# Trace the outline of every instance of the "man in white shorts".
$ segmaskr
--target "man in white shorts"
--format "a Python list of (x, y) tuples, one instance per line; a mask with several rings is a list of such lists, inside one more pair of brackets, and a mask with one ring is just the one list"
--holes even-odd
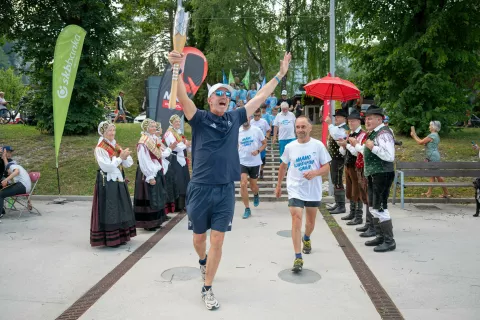
[[(279, 169), (277, 186), (275, 192), (277, 199), (281, 194), (281, 185), (288, 167), (287, 183), (288, 203), (292, 219), (292, 237), (295, 254), (294, 265), (292, 269), (293, 272), (300, 272), (303, 267), (303, 259), (301, 249), (301, 242), (303, 242), (303, 253), (309, 254), (312, 248), (310, 238), (315, 226), (315, 222), (317, 211), (322, 199), (322, 176), (329, 174), (331, 157), (324, 145), (321, 141), (310, 137), (312, 126), (309, 120), (304, 116), (300, 116), (295, 123), (295, 131), (298, 139), (287, 145), (281, 158), (282, 160)], [(301, 231), (303, 210), (304, 206), (306, 210), (305, 236), (301, 239)]]
[(251, 216), (251, 210), (249, 206), (248, 186), (248, 182), (250, 182), (250, 188), (254, 195), (254, 206), (256, 207), (260, 204), (259, 192), (259, 188), (257, 184), (257, 180), (260, 172), (260, 166), (262, 165), (261, 152), (267, 147), (267, 141), (261, 129), (255, 126), (251, 126), (249, 122), (245, 122), (239, 129), (238, 143), (239, 149), (238, 148), (241, 168), (241, 179), (240, 183), (242, 200), (245, 206), (243, 218), (246, 219)]

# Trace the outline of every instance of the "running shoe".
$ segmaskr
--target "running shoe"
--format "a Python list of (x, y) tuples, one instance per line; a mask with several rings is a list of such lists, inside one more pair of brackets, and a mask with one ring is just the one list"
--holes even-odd
[(254, 195), (254, 199), (253, 203), (254, 201), (254, 206), (257, 207), (258, 207), (258, 206), (260, 202), (259, 194), (255, 194), (257, 195)]
[(302, 271), (303, 267), (303, 259), (299, 258), (297, 258), (296, 260), (295, 258), (294, 264), (292, 270), (292, 272), (297, 273)]
[(243, 214), (243, 219), (246, 219), (250, 217), (251, 216), (251, 212), (250, 208), (245, 208), (244, 215)]
[(311, 240), (304, 240), (302, 237), (303, 247), (302, 252), (305, 254), (310, 254), (311, 252), (312, 247), (311, 246)]
[(207, 291), (204, 291), (204, 289), (202, 289), (202, 298), (204, 302), (207, 309), (210, 310), (214, 310), (220, 307), (220, 306), (216, 298), (215, 297), (213, 292), (211, 288)]

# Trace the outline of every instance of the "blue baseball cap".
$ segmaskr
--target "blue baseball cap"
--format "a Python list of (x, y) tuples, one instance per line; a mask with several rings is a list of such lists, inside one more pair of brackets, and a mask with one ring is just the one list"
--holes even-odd
[(389, 122), (389, 116), (385, 116), (383, 121), (384, 123)]
[(10, 146), (5, 146), (4, 145), (3, 150), (11, 152), (15, 150)]

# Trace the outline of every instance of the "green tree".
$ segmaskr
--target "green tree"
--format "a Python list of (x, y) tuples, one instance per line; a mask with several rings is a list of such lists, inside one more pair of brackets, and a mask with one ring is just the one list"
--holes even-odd
[(28, 89), (22, 82), (21, 76), (15, 74), (13, 68), (9, 68), (5, 70), (0, 69), (0, 91), (5, 92), (5, 100), (10, 101), (15, 106), (26, 93)]
[(375, 94), (382, 107), (386, 108), (391, 120), (401, 132), (408, 133), (412, 125), (416, 126), (422, 134), (426, 132), (428, 122), (432, 120), (440, 120), (444, 128), (456, 121), (464, 118), (468, 107), (467, 98), (474, 89), (480, 66), (480, 7), (476, 1), (435, 0), (423, 1), (406, 0), (397, 6), (386, 0), (347, 0), (347, 5), (353, 14), (353, 23), (350, 36), (354, 43), (346, 46), (351, 55), (353, 68), (358, 72), (360, 85), (366, 93)]
[(75, 24), (84, 28), (87, 32), (80, 61), (65, 128), (65, 134), (85, 134), (94, 130), (102, 118), (104, 113), (103, 108), (98, 107), (99, 102), (112, 98), (110, 92), (120, 83), (117, 74), (117, 64), (109, 61), (110, 56), (121, 47), (122, 42), (115, 31), (121, 27), (125, 19), (117, 5), (117, 1), (101, 0), (64, 1), (48, 0), (39, 2), (35, 0), (25, 0), (15, 4), (15, 19), (7, 34), (9, 39), (17, 40), (15, 49), (23, 56), (24, 61), (32, 61), (31, 79), (37, 89), (33, 103), (38, 121), (39, 128), (50, 133), (53, 131), (53, 119), (51, 89), (52, 81), (52, 64), (56, 39), (61, 30), (69, 24)]

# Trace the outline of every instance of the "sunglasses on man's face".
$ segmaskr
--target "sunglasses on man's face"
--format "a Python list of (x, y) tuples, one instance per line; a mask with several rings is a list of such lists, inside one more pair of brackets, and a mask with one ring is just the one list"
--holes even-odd
[(228, 98), (229, 98), (231, 97), (231, 93), (228, 91), (217, 90), (216, 92), (215, 90), (215, 94), (220, 97), (224, 95)]

